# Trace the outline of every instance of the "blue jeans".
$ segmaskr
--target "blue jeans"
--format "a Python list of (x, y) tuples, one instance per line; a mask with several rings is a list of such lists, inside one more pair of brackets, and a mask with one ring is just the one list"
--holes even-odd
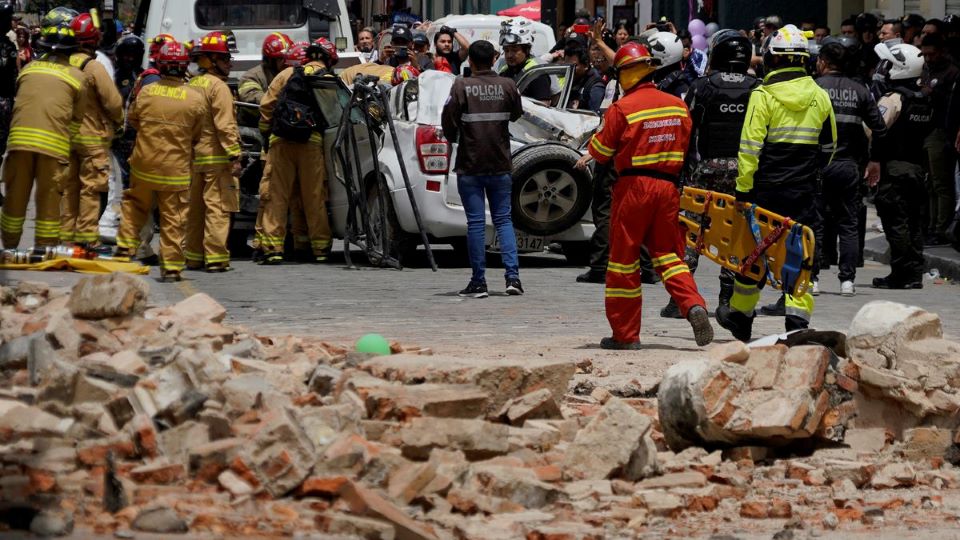
[(516, 238), (511, 219), (511, 201), (512, 177), (509, 173), (501, 175), (459, 175), (458, 180), (458, 190), (466, 214), (468, 227), (467, 240), (468, 251), (472, 272), (472, 282), (485, 282), (486, 253), (485, 248), (485, 204), (484, 195), (489, 202), (492, 220), (498, 235), (506, 279), (519, 279), (519, 269)]

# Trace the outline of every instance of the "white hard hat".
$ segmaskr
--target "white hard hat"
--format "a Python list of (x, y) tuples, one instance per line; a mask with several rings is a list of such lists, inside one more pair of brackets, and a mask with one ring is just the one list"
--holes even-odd
[(654, 33), (647, 38), (648, 47), (654, 59), (659, 61), (658, 69), (670, 66), (681, 61), (683, 57), (683, 45), (680, 39), (677, 35), (670, 32), (659, 31)]
[(920, 51), (917, 47), (907, 44), (900, 44), (889, 47), (883, 43), (878, 43), (874, 49), (880, 59), (889, 61), (891, 65), (888, 72), (890, 80), (896, 80), (913, 79), (921, 76), (924, 60)]
[(764, 43), (762, 53), (769, 53), (773, 55), (794, 55), (809, 56), (808, 41), (803, 32), (792, 24), (788, 24), (772, 33)]
[(499, 42), (500, 46), (513, 45), (532, 45), (534, 38), (534, 31), (532, 21), (523, 17), (517, 17), (506, 20), (501, 23)]

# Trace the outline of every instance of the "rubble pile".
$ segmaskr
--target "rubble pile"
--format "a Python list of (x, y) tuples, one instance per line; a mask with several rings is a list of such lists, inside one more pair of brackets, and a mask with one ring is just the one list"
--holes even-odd
[(392, 356), (371, 357), (309, 337), (263, 337), (223, 323), (227, 310), (202, 292), (169, 307), (149, 307), (147, 285), (138, 278), (118, 274), (81, 279), (70, 294), (26, 281), (0, 293), (0, 530), (29, 529), (39, 535), (58, 536), (80, 527), (102, 534), (209, 532), (225, 536), (305, 536), (417, 539), (475, 538), (582, 539), (749, 530), (775, 528), (844, 529), (923, 519), (951, 528), (960, 518), (960, 471), (956, 470), (960, 345), (943, 340), (938, 317), (913, 307), (872, 303), (858, 314), (845, 345), (757, 346), (728, 342), (670, 368), (655, 399), (618, 399), (600, 387), (587, 396), (569, 392), (578, 364), (549, 358), (477, 360), (444, 357), (394, 343)]

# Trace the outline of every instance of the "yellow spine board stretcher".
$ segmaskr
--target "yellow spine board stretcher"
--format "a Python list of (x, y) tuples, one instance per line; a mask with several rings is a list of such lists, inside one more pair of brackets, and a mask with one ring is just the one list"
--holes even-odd
[(75, 271), (81, 273), (97, 274), (104, 273), (121, 272), (142, 275), (148, 275), (151, 267), (135, 262), (107, 261), (94, 259), (90, 260), (84, 259), (64, 258), (26, 264), (0, 264), (0, 270), (22, 270), (45, 271)]
[[(736, 210), (734, 196), (685, 186), (681, 194), (680, 209), (688, 214), (681, 213), (679, 218), (687, 246), (698, 250), (702, 255), (732, 271), (759, 282), (766, 280), (779, 289), (783, 288), (782, 270), (788, 256), (787, 239), (791, 233), (788, 227), (749, 268), (741, 268), (741, 264), (756, 248), (757, 242), (746, 217)], [(802, 226), (801, 236), (803, 253), (799, 276), (794, 284), (793, 291), (785, 291), (795, 296), (802, 296), (811, 286), (811, 275), (815, 246), (815, 235), (808, 226)], [(764, 239), (782, 225), (787, 218), (747, 203), (747, 209), (753, 209), (760, 232), (760, 237)], [(767, 270), (773, 275), (773, 280), (767, 280)], [(706, 227), (701, 232), (701, 223)]]

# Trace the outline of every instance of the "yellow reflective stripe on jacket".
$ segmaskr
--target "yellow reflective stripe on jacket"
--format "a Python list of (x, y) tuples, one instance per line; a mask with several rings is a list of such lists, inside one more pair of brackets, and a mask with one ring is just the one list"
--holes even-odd
[(649, 165), (649, 164), (665, 162), (684, 162), (684, 152), (674, 152), (662, 152), (639, 156), (633, 156), (631, 161), (633, 166)]
[(110, 138), (102, 137), (91, 135), (74, 135), (71, 139), (73, 143), (77, 144), (86, 145), (105, 145), (109, 143), (111, 139)]
[(165, 176), (146, 173), (135, 168), (131, 168), (131, 173), (136, 176), (144, 180), (158, 184), (171, 185), (188, 185), (190, 181), (190, 176)]
[(665, 107), (643, 110), (626, 116), (629, 125), (640, 121), (659, 118), (676, 117), (685, 118), (689, 115), (686, 107), (669, 106)]
[(229, 156), (236, 156), (240, 155), (241, 151), (240, 145), (239, 144), (235, 144), (230, 146), (226, 149), (226, 150)]
[(618, 288), (605, 288), (605, 297), (612, 298), (637, 298), (642, 297), (642, 287), (638, 287), (634, 289)]
[(615, 150), (603, 145), (599, 140), (595, 134), (590, 141), (590, 145), (599, 153), (604, 156), (610, 157), (614, 155)]
[(198, 156), (193, 160), (193, 164), (198, 165), (225, 164), (229, 164), (231, 161), (229, 157), (224, 155), (217, 156)]
[(70, 140), (60, 134), (46, 130), (22, 126), (17, 126), (10, 129), (7, 142), (8, 146), (27, 146), (45, 150), (49, 150), (61, 155), (69, 156), (70, 152)]
[(252, 80), (248, 80), (239, 85), (238, 89), (238, 93), (243, 93), (252, 90), (263, 90), (261, 86), (257, 81)]
[(35, 73), (54, 76), (66, 82), (77, 91), (80, 91), (82, 85), (81, 81), (69, 73), (70, 68), (51, 62), (40, 60), (36, 60), (27, 65), (27, 67), (23, 69), (18, 77), (18, 80), (26, 75)]

